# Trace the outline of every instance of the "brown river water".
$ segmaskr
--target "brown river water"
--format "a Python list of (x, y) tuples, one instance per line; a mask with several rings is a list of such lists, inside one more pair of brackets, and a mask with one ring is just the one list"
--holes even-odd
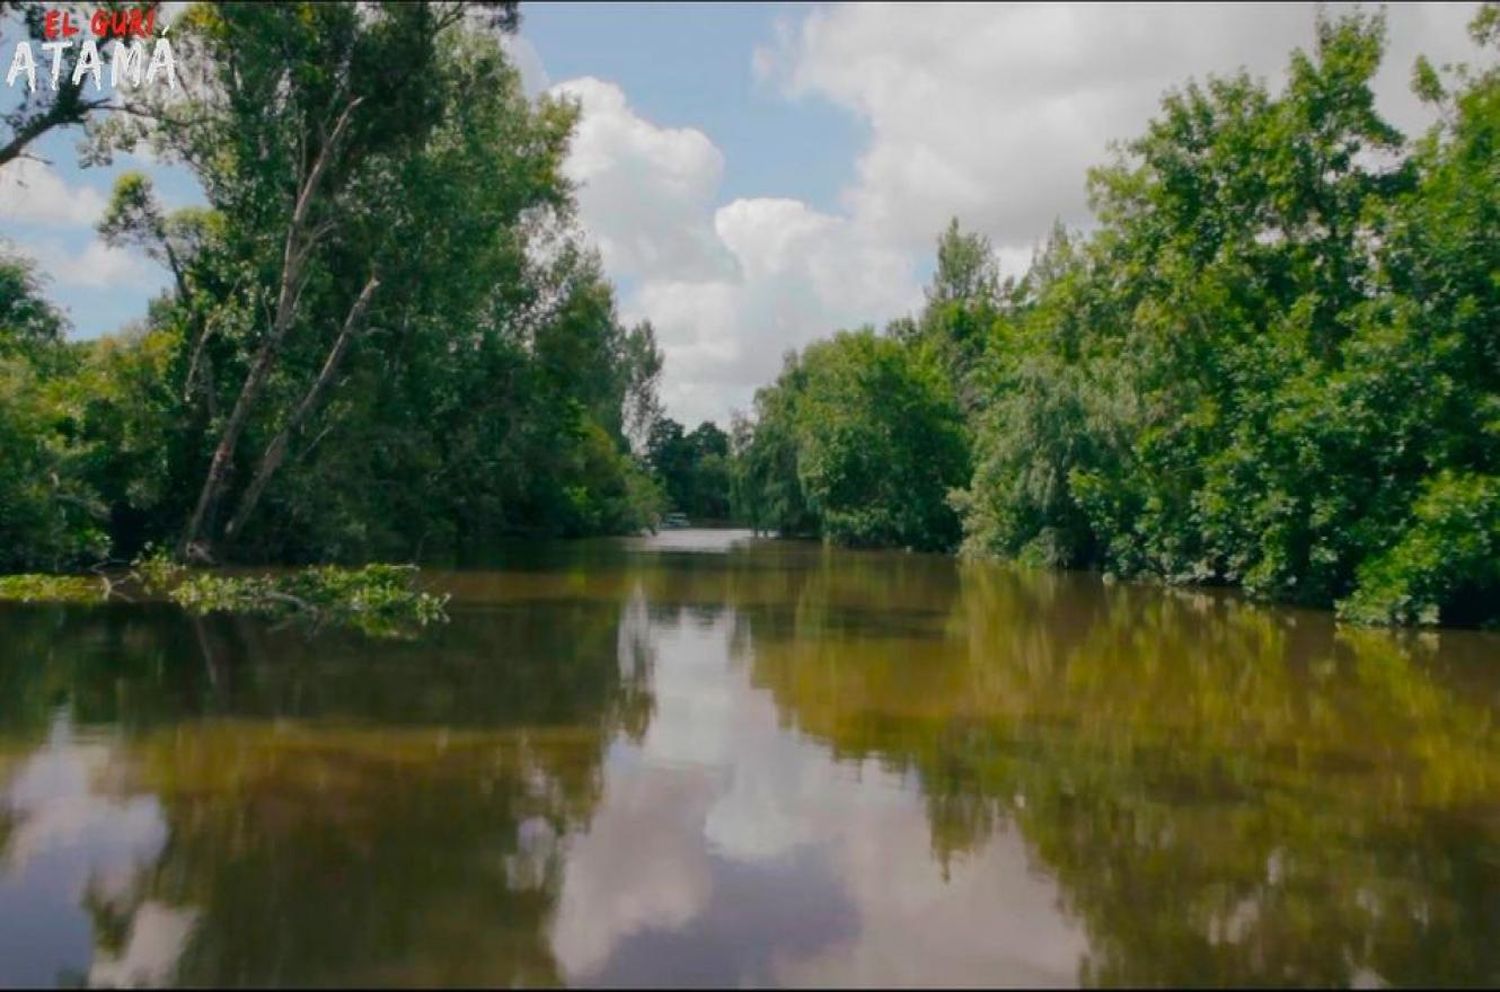
[(168, 605), (0, 606), (0, 985), (1227, 985), (1497, 985), (1500, 976), (1500, 634), (1467, 631), (1402, 634), (1339, 628), (1326, 613), (1254, 606), (1226, 593), (1177, 591), (923, 555), (839, 551), (724, 531), (677, 531), (650, 538), (514, 546), (483, 570), (424, 572), (424, 583), (452, 594), (451, 621), (411, 641), (375, 641), (353, 632), (286, 630), (242, 618), (191, 619)]

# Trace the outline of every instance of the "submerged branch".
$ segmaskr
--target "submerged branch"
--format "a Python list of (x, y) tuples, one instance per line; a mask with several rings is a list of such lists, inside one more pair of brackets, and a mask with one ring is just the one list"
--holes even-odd
[(411, 637), (431, 623), (446, 621), (447, 596), (437, 596), (418, 590), (416, 566), (375, 564), (356, 569), (329, 566), (308, 568), (276, 576), (239, 577), (191, 571), (159, 555), (138, 559), (130, 571), (119, 576), (16, 575), (0, 577), (0, 601), (100, 604), (119, 600), (135, 602), (119, 588), (127, 584), (176, 604), (195, 617), (211, 613), (231, 613), (306, 624), (314, 628), (329, 626), (357, 629), (372, 637)]

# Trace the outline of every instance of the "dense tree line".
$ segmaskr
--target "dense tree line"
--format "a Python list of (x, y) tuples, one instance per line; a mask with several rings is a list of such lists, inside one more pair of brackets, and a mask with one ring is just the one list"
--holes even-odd
[[(1415, 67), (1412, 86), (1440, 117), (1429, 133), (1411, 141), (1377, 114), (1370, 84), (1382, 57), (1384, 21), (1364, 15), (1320, 20), (1315, 50), (1295, 53), (1281, 93), (1240, 72), (1170, 92), (1146, 132), (1088, 178), (1097, 224), (1089, 233), (1057, 229), (1021, 278), (1000, 279), (988, 242), (953, 225), (942, 235), (928, 301), (917, 316), (837, 335), (788, 358), (781, 377), (757, 395), (753, 420), (692, 431), (660, 418), (655, 389), (662, 362), (650, 326), (624, 327), (596, 257), (575, 234), (572, 190), (560, 171), (577, 113), (565, 100), (528, 100), (496, 40), (518, 22), (514, 4), (197, 4), (174, 22), (183, 88), (134, 90), (125, 106), (33, 107), (6, 119), (10, 141), (85, 121), (91, 162), (141, 146), (194, 171), (208, 205), (167, 212), (143, 175), (122, 176), (99, 232), (110, 242), (142, 249), (171, 271), (172, 285), (140, 324), (97, 342), (70, 343), (26, 259), (0, 257), (0, 568), (67, 568), (161, 544), (186, 557), (304, 560), (441, 554), (507, 533), (576, 534), (634, 530), (668, 508), (851, 545), (956, 550), (1182, 582), (1224, 583), (1376, 622), (1469, 622), (1500, 615), (1500, 174), (1500, 69)], [(1500, 14), (1485, 5), (1470, 31), (1493, 50)]]
[(662, 489), (669, 508), (695, 519), (723, 521), (731, 517), (730, 437), (712, 421), (703, 421), (693, 432), (684, 433), (683, 425), (668, 417), (659, 417), (651, 427), (646, 448), (646, 460)]
[(0, 265), (0, 568), (60, 568), (134, 554), (149, 541), (191, 558), (348, 559), (440, 554), (508, 533), (577, 534), (634, 530), (660, 511), (660, 493), (626, 440), (650, 430), (661, 360), (650, 326), (624, 327), (596, 256), (575, 234), (573, 192), (561, 169), (578, 111), (567, 100), (529, 99), (497, 41), (517, 24), (515, 4), (196, 4), (172, 24), (183, 85), (132, 90), (129, 108), (89, 120), (88, 160), (143, 147), (194, 172), (208, 205), (169, 213), (142, 174), (123, 175), (99, 230), (109, 242), (141, 248), (171, 271), (172, 285), (141, 324), (96, 342), (69, 343), (28, 262), (10, 255)]
[[(741, 429), (735, 490), (747, 517), (792, 534), (819, 534), (836, 542), (951, 549), (1172, 581), (1235, 584), (1258, 596), (1338, 608), (1347, 617), (1373, 622), (1473, 622), (1500, 618), (1500, 69), (1460, 67), (1445, 74), (1419, 60), (1412, 86), (1440, 117), (1429, 133), (1412, 142), (1377, 114), (1370, 85), (1383, 53), (1384, 19), (1358, 14), (1319, 22), (1315, 51), (1294, 53), (1285, 88), (1277, 94), (1242, 72), (1169, 92), (1146, 132), (1088, 178), (1097, 227), (1087, 235), (1058, 228), (1021, 279), (999, 280), (988, 243), (953, 226), (940, 239), (937, 273), (922, 314), (874, 331), (843, 334), (789, 358), (780, 379), (757, 394), (755, 427)], [(1492, 51), (1500, 37), (1500, 12), (1487, 4), (1470, 27), (1474, 40)]]
[(934, 352), (864, 328), (808, 347), (801, 355), (790, 356), (777, 383), (757, 393), (757, 420), (753, 438), (741, 454), (743, 516), (757, 526), (795, 535), (821, 534), (839, 543), (857, 546), (897, 545), (932, 550), (950, 548), (959, 538), (958, 518), (944, 500), (949, 489), (968, 479), (968, 457), (958, 405)]

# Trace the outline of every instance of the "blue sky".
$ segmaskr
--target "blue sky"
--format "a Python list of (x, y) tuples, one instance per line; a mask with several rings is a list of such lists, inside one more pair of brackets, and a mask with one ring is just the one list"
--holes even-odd
[[(507, 45), (532, 90), (568, 94), (584, 109), (567, 167), (579, 187), (579, 222), (604, 259), (625, 319), (652, 321), (666, 356), (662, 393), (669, 413), (691, 424), (749, 408), (755, 387), (775, 377), (783, 353), (844, 327), (883, 322), (919, 307), (936, 234), (952, 216), (992, 239), (1004, 272), (1017, 273), (1055, 220), (1086, 228), (1084, 172), (1107, 158), (1109, 142), (1140, 134), (1167, 88), (1208, 73), (1246, 69), (1278, 86), (1291, 49), (1313, 43), (1313, 4), (986, 5), (522, 3), (522, 33)], [(23, 163), (0, 170), (0, 233), (38, 260), (53, 298), (68, 310), (80, 337), (110, 332), (144, 315), (146, 301), (168, 282), (159, 266), (99, 244), (91, 230), (116, 175), (125, 168), (146, 168), (169, 203), (182, 206), (198, 198), (183, 170), (126, 159), (107, 169), (78, 169), (72, 133), (50, 135), (36, 150), (53, 164)], [(1411, 134), (1431, 120), (1407, 89), (1412, 59), (1421, 52), (1439, 62), (1481, 58), (1463, 32), (1474, 3), (1389, 5), (1387, 59), (1376, 83), (1378, 107)], [(8, 64), (12, 34), (5, 34), (0, 57)]]
[[(612, 3), (523, 3), (523, 37), (534, 47), (552, 81), (589, 75), (615, 81), (628, 91), (642, 114), (661, 123), (699, 127), (725, 152), (727, 163), (722, 190), (724, 197), (790, 195), (829, 210), (839, 189), (849, 181), (861, 123), (826, 101), (814, 98), (790, 100), (754, 79), (748, 52), (773, 37), (776, 19), (794, 15), (804, 5), (745, 3), (634, 4)], [(90, 226), (71, 223), (60, 210), (55, 218), (5, 217), (0, 233), (43, 261), (53, 297), (69, 312), (77, 337), (93, 337), (114, 331), (130, 320), (144, 316), (147, 299), (169, 286), (163, 269), (145, 262), (117, 274), (89, 276), (84, 254), (94, 238)], [(81, 168), (77, 162), (78, 131), (49, 134), (33, 148), (36, 155), (47, 160), (71, 192), (91, 191), (106, 201), (115, 179), (125, 171), (144, 169), (152, 175), (163, 200), (174, 207), (203, 202), (195, 182), (185, 168), (154, 165), (127, 154), (110, 167)], [(0, 88), (0, 106), (12, 105), (17, 92)], [(35, 183), (10, 195), (35, 195)], [(788, 153), (797, 149), (819, 149), (818, 155)], [(109, 285), (88, 285), (107, 278)]]
[(808, 9), (806, 4), (721, 3), (641, 4), (581, 3), (523, 3), (522, 35), (534, 46), (552, 81), (591, 75), (620, 83), (641, 115), (660, 124), (698, 127), (724, 152), (727, 162), (721, 194), (727, 199), (756, 196), (794, 196), (826, 211), (835, 208), (838, 191), (854, 177), (854, 159), (866, 129), (860, 120), (821, 98), (789, 99), (770, 85), (758, 83), (750, 66), (752, 50), (775, 39), (775, 21), (793, 19)]

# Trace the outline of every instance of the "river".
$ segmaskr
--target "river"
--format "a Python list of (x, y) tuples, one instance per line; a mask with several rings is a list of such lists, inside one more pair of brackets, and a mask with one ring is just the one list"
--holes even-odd
[(0, 606), (0, 985), (1113, 985), (1500, 984), (1500, 635), (1465, 630), (1415, 634), (1340, 629), (1326, 613), (1254, 606), (1229, 593), (1170, 590), (923, 555), (840, 551), (722, 531), (674, 531), (651, 538), (515, 546), (484, 569), (423, 573), (428, 586), (452, 593), (449, 622), (412, 641), (375, 641), (353, 632), (286, 630), (242, 618), (190, 619), (167, 605)]

